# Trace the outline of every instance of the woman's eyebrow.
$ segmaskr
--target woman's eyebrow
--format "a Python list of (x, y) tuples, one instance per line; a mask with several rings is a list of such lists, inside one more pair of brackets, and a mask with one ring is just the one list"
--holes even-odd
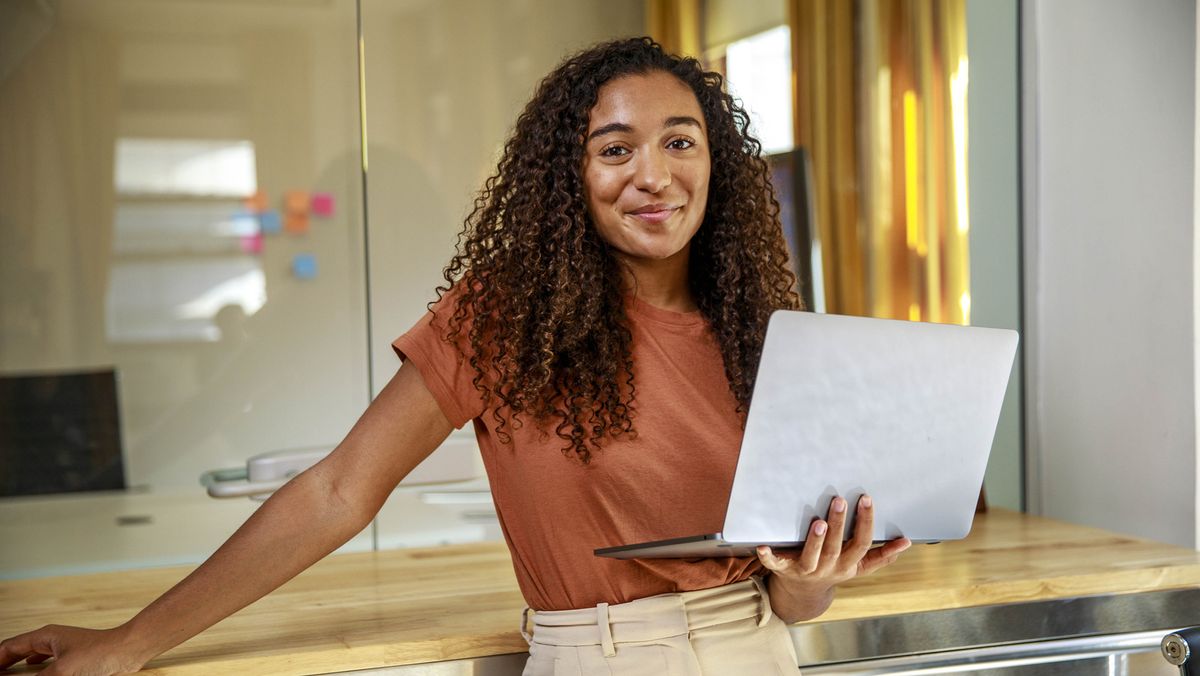
[(689, 116), (674, 116), (666, 119), (664, 124), (664, 128), (680, 125), (691, 125), (702, 130), (702, 125), (696, 118)]
[(615, 122), (597, 128), (588, 135), (587, 140), (589, 142), (593, 139), (606, 134), (617, 132), (629, 133), (633, 131), (632, 127), (627, 124), (619, 122)]
[[(591, 132), (587, 138), (588, 142), (600, 136), (615, 132), (628, 133), (633, 131), (632, 126), (621, 122), (614, 122), (600, 127)], [(699, 130), (703, 129), (701, 124), (696, 118), (689, 116), (673, 116), (667, 118), (664, 122), (663, 129), (680, 125), (690, 125), (695, 127)]]

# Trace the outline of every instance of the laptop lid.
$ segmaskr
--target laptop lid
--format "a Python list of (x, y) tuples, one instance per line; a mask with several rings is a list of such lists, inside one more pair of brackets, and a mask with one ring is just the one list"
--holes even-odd
[(770, 319), (722, 534), (727, 543), (802, 542), (814, 517), (826, 518), (832, 497), (842, 495), (853, 505), (864, 492), (873, 496), (876, 512), (874, 540), (889, 540), (903, 535), (917, 542), (961, 538), (969, 532), (1018, 340), (1016, 331), (778, 310)]

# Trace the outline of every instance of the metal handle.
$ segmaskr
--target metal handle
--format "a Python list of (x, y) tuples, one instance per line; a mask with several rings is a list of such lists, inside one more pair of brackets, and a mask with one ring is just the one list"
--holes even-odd
[(215, 498), (228, 498), (260, 496), (269, 494), (279, 489), (286, 483), (287, 479), (281, 480), (254, 482), (247, 481), (248, 472), (243, 468), (230, 468), (213, 470), (203, 473), (200, 478), (200, 482), (206, 489), (209, 496)]
[(200, 482), (207, 490), (208, 495), (213, 498), (260, 497), (268, 495), (279, 489), (293, 477), (310, 467), (330, 452), (330, 447), (291, 449), (260, 454), (250, 458), (245, 468), (229, 468), (212, 470), (201, 474)]
[(886, 674), (893, 676), (915, 676), (959, 672), (969, 665), (976, 665), (980, 669), (997, 669), (1087, 659), (1119, 654), (1152, 652), (1160, 643), (1161, 631), (1076, 638), (984, 647), (879, 659), (817, 667), (804, 666), (803, 671), (806, 676), (821, 674), (836, 674), (840, 676), (870, 676)]

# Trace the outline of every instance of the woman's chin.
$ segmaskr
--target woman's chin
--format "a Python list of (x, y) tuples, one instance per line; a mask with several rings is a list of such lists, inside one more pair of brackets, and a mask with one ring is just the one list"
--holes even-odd
[(620, 249), (623, 258), (633, 263), (650, 263), (666, 261), (679, 255), (686, 247), (686, 243), (682, 246), (677, 246), (661, 244), (628, 247)]

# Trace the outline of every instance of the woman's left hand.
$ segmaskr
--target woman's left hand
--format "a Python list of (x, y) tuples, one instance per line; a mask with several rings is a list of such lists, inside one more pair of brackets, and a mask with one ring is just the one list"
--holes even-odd
[(757, 547), (757, 556), (764, 566), (771, 571), (770, 595), (775, 613), (790, 622), (811, 618), (822, 613), (831, 601), (834, 587), (853, 578), (869, 574), (894, 562), (900, 554), (911, 546), (911, 541), (902, 537), (872, 549), (874, 511), (870, 496), (863, 495), (857, 503), (857, 517), (853, 537), (844, 542), (848, 503), (838, 495), (831, 503), (828, 522), (818, 519), (811, 524), (803, 548), (797, 552), (775, 552), (768, 546)]

